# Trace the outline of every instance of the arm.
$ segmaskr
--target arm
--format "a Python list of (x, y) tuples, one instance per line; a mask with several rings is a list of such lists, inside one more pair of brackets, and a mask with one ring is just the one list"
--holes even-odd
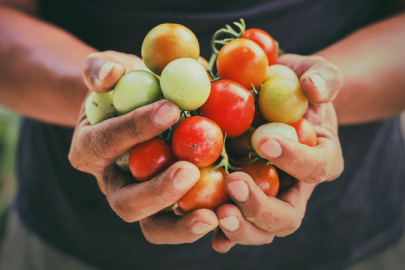
[(87, 56), (95, 51), (95, 50), (63, 30), (39, 20), (27, 14), (36, 14), (36, 0), (0, 0), (0, 88), (1, 104), (6, 106), (26, 116), (51, 123), (69, 126), (74, 126), (77, 120), (82, 102), (89, 91), (83, 81), (83, 64)]
[(360, 30), (331, 46), (317, 53), (339, 67), (343, 75), (344, 83), (339, 93), (334, 102), (339, 124), (352, 124), (361, 123), (378, 120), (393, 116), (398, 114), (405, 109), (405, 61), (405, 14), (401, 14), (396, 16), (374, 24)]

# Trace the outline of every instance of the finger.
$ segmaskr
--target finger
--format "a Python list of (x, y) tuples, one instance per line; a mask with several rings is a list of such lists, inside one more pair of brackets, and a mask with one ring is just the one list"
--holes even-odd
[(140, 224), (144, 235), (149, 242), (155, 244), (175, 244), (190, 243), (194, 242), (213, 230), (218, 226), (218, 221), (214, 212), (208, 209), (199, 209), (178, 217), (172, 213), (170, 214), (159, 214), (140, 220)]
[(314, 147), (309, 147), (281, 136), (274, 133), (268, 133), (259, 138), (257, 142), (257, 148), (263, 156), (276, 166), (287, 173), (300, 180), (310, 183), (318, 183), (335, 179), (342, 173), (344, 165), (339, 140), (337, 134), (337, 126), (336, 117), (332, 103), (326, 104), (317, 104), (307, 111), (306, 116), (311, 123), (317, 135), (317, 145)]
[(225, 253), (229, 251), (232, 247), (236, 245), (236, 243), (229, 240), (225, 234), (224, 234), (220, 228), (216, 228), (215, 232), (213, 237), (212, 244), (213, 249), (219, 253)]
[(225, 184), (228, 191), (233, 200), (238, 206), (245, 219), (249, 221), (258, 227), (268, 232), (277, 236), (285, 236), (290, 234), (299, 228), (306, 209), (306, 203), (315, 185), (311, 185), (300, 181), (298, 185), (288, 191), (288, 196), (283, 197), (283, 200), (265, 195), (255, 183), (250, 176), (242, 172), (237, 172), (228, 176), (225, 180)]
[(325, 103), (333, 101), (338, 93), (343, 83), (343, 80), (341, 72), (339, 68), (322, 57), (318, 56), (302, 56), (291, 54), (286, 54), (279, 57), (278, 63), (290, 67), (297, 75), (300, 80), (300, 84), (303, 91), (310, 101), (316, 103)]
[(227, 238), (233, 242), (244, 245), (261, 245), (270, 243), (274, 240), (274, 235), (257, 227), (247, 220), (246, 220), (241, 212), (238, 207), (232, 204), (226, 204), (219, 207), (216, 212), (219, 221), (219, 225), (223, 232), (227, 237)]
[(145, 66), (140, 58), (132, 55), (111, 51), (103, 52), (90, 54), (85, 61), (83, 70), (84, 76), (84, 80), (88, 88), (92, 91), (102, 93), (111, 91), (119, 79), (126, 73), (137, 68), (140, 69)]
[(164, 172), (151, 180), (139, 183), (134, 183), (134, 179), (128, 174), (122, 173), (115, 165), (111, 166), (106, 185), (106, 189), (107, 199), (112, 209), (126, 222), (134, 222), (150, 216), (171, 205), (176, 202), (196, 183), (200, 176), (198, 168), (194, 165), (188, 162), (183, 161), (179, 161)]
[(69, 158), (73, 166), (79, 170), (86, 168), (91, 165), (106, 166), (113, 163), (119, 157), (135, 145), (148, 140), (158, 135), (178, 121), (180, 114), (178, 107), (165, 99), (143, 107), (142, 107), (122, 116), (109, 119), (91, 127), (86, 120), (79, 124), (75, 131), (81, 133), (74, 136), (69, 154)]

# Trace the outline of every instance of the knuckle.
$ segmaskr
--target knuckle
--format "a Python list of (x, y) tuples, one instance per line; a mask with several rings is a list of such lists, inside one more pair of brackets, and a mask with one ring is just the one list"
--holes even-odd
[(117, 215), (123, 220), (128, 223), (131, 223), (136, 221), (134, 218), (134, 217), (130, 208), (129, 206), (128, 208), (128, 203), (126, 199), (121, 199), (123, 198), (119, 197), (115, 199), (114, 199), (111, 205), (112, 208)]
[(104, 157), (108, 159), (117, 157), (117, 151), (112, 136), (113, 135), (108, 132), (100, 130), (99, 132), (95, 132), (91, 138), (90, 143), (90, 144), (97, 155)]
[(301, 226), (302, 220), (303, 219), (299, 218), (290, 217), (286, 219), (286, 225), (284, 229), (280, 231), (277, 235), (279, 237), (284, 237), (289, 235), (293, 233), (298, 230), (298, 228)]
[(326, 61), (327, 61), (324, 57), (316, 55), (311, 55), (313, 56), (309, 56), (310, 60), (316, 63), (322, 63)]

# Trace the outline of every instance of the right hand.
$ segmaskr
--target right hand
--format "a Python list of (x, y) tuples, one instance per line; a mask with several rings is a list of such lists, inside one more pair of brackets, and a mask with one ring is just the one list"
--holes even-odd
[[(139, 183), (130, 175), (120, 170), (115, 163), (115, 160), (135, 145), (153, 138), (177, 122), (181, 113), (176, 105), (166, 100), (162, 100), (137, 109), (127, 114), (107, 120), (101, 123), (91, 126), (85, 114), (85, 100), (82, 106), (79, 118), (75, 128), (69, 155), (69, 159), (73, 167), (79, 170), (94, 175), (101, 190), (105, 195), (112, 209), (126, 222), (133, 222), (140, 221), (142, 230), (147, 240), (156, 244), (176, 244), (194, 242), (218, 226), (217, 217), (213, 211), (206, 209), (199, 209), (182, 216), (167, 213), (159, 215), (159, 211), (171, 205), (181, 198), (196, 182), (199, 178), (199, 171), (197, 167), (189, 162), (181, 161), (174, 164), (163, 173), (149, 181)], [(88, 56), (84, 66), (84, 79), (87, 86), (92, 91), (101, 93), (111, 91), (119, 78), (127, 72), (144, 67), (143, 61), (136, 56), (110, 51), (101, 53), (95, 53)]]

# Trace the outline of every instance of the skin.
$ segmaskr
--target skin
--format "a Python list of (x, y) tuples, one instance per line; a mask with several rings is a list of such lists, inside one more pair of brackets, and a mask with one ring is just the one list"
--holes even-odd
[[(305, 118), (312, 124), (318, 137), (318, 145), (312, 148), (293, 143), (276, 136), (264, 137), (259, 147), (268, 139), (275, 139), (281, 146), (282, 154), (275, 158), (268, 157), (274, 165), (282, 169), (287, 169), (301, 181), (280, 177), (282, 185), (278, 198), (270, 199), (255, 186), (249, 176), (241, 172), (228, 176), (225, 181), (227, 189), (237, 206), (226, 204), (218, 209), (216, 213), (206, 209), (196, 210), (183, 216), (154, 214), (176, 201), (199, 177), (198, 168), (186, 162), (177, 162), (155, 179), (137, 185), (118, 170), (112, 161), (137, 143), (151, 138), (178, 120), (176, 115), (165, 124), (155, 122), (154, 115), (164, 102), (175, 108), (171, 102), (163, 101), (141, 108), (128, 114), (91, 127), (85, 117), (82, 105), (88, 91), (105, 92), (111, 89), (120, 77), (127, 71), (144, 66), (137, 56), (113, 52), (99, 53), (63, 30), (35, 18), (37, 2), (33, 0), (0, 0), (0, 87), (1, 103), (22, 114), (46, 122), (68, 126), (77, 124), (69, 158), (76, 168), (94, 174), (108, 201), (120, 217), (129, 222), (139, 220), (146, 239), (154, 244), (176, 244), (194, 242), (218, 225), (218, 218), (221, 230), (217, 229), (213, 241), (214, 250), (225, 252), (236, 244), (255, 245), (269, 243), (277, 236), (285, 236), (295, 231), (299, 226), (305, 213), (306, 203), (317, 183), (337, 177), (343, 168), (343, 163), (336, 131), (337, 123), (333, 105), (327, 102), (334, 100), (339, 124), (357, 124), (386, 118), (397, 114), (405, 108), (405, 77), (402, 73), (405, 67), (404, 32), (405, 15), (398, 15), (375, 24), (367, 26), (318, 53), (338, 66), (345, 78), (343, 85), (337, 68), (323, 58), (286, 55), (279, 58), (278, 63), (291, 67), (300, 79), (301, 87), (311, 103)], [(247, 200), (237, 200), (230, 184), (241, 180), (248, 187)], [(179, 169), (185, 169), (190, 175), (178, 178), (190, 181), (180, 189), (176, 188), (173, 179)], [(238, 222), (230, 222), (234, 231), (227, 230), (222, 219), (235, 216)], [(320, 75), (324, 82), (316, 84), (308, 77), (312, 74)], [(111, 71), (101, 68), (107, 63), (116, 63)], [(121, 140), (114, 139), (118, 131)], [(85, 65), (83, 83), (83, 61)], [(69, 92), (69, 99), (65, 98)]]

